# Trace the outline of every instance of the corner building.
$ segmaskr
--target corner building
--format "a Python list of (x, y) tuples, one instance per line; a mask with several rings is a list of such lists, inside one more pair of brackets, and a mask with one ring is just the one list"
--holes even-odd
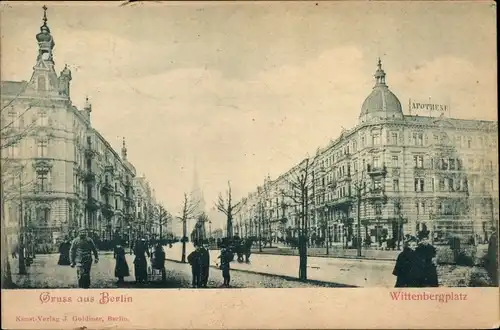
[(78, 228), (86, 228), (93, 232), (93, 236), (99, 240), (109, 240), (119, 235), (126, 239), (128, 234), (124, 229), (134, 220), (136, 200), (133, 187), (136, 170), (127, 159), (127, 150), (124, 140), (121, 155), (116, 152), (101, 134), (92, 127), (91, 119), (92, 107), (88, 99), (83, 109), (79, 109), (73, 105), (70, 96), (71, 71), (66, 66), (57, 76), (53, 53), (55, 43), (44, 12), (43, 24), (36, 38), (39, 49), (32, 75), (28, 81), (1, 81), (2, 126), (2, 193), (7, 241), (11, 246), (15, 245), (21, 226), (28, 240), (33, 239), (39, 244), (54, 244), (56, 240)]
[[(360, 222), (360, 232), (363, 242), (378, 246), (383, 241), (394, 243), (401, 240), (407, 234), (416, 234), (422, 230), (430, 231), (432, 239), (445, 241), (451, 237), (459, 237), (466, 240), (472, 237), (480, 241), (487, 240), (498, 219), (498, 123), (492, 121), (468, 120), (440, 117), (405, 115), (401, 103), (386, 84), (386, 74), (379, 59), (378, 67), (375, 73), (375, 86), (362, 105), (358, 125), (350, 130), (343, 131), (340, 136), (309, 159), (311, 166), (309, 193), (312, 198), (307, 217), (311, 244), (328, 241), (332, 244), (352, 245), (358, 233), (358, 209)], [(249, 235), (256, 235), (260, 220), (260, 236), (277, 239), (296, 235), (298, 224), (298, 207), (289, 197), (293, 190), (289, 179), (302, 170), (305, 160), (274, 180), (267, 178), (262, 185), (244, 199), (241, 215), (250, 229)]]

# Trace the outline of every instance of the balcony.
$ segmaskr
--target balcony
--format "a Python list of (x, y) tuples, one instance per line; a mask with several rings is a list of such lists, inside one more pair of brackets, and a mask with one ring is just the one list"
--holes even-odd
[(385, 165), (379, 166), (373, 166), (369, 164), (367, 166), (367, 171), (370, 176), (385, 176), (387, 173), (387, 169)]
[(101, 189), (101, 192), (104, 194), (108, 194), (113, 192), (114, 191), (114, 187), (108, 182), (105, 182)]
[(114, 214), (114, 208), (109, 204), (103, 204), (101, 208), (101, 211), (105, 218), (111, 218)]
[(373, 200), (378, 200), (383, 202), (388, 200), (384, 190), (380, 189), (375, 189), (368, 191), (366, 195), (366, 199)]
[(96, 153), (96, 151), (90, 147), (86, 147), (84, 151), (85, 157), (87, 158), (91, 158), (95, 157)]
[(95, 182), (95, 174), (92, 170), (89, 170), (85, 171), (85, 173), (84, 178), (87, 183)]
[(87, 200), (86, 205), (87, 209), (91, 210), (89, 211), (94, 211), (98, 209), (99, 209), (99, 202), (93, 197), (89, 197)]
[(110, 165), (105, 165), (104, 167), (104, 171), (106, 172), (113, 173), (114, 171), (114, 166)]
[(329, 202), (327, 202), (327, 205), (336, 208), (345, 208), (350, 206), (355, 200), (355, 198), (350, 196), (345, 196), (343, 197), (337, 198)]

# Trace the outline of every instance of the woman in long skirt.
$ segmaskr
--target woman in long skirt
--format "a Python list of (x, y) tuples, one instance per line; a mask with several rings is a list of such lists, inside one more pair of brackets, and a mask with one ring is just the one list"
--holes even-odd
[(150, 255), (149, 250), (146, 244), (145, 239), (141, 239), (141, 241), (139, 241), (135, 244), (134, 251), (135, 256), (134, 263), (134, 267), (135, 273), (136, 283), (147, 283), (147, 261), (146, 254), (149, 259)]
[(118, 279), (117, 283), (123, 283), (124, 281), (124, 277), (130, 276), (129, 267), (126, 260), (126, 253), (124, 248), (120, 243), (115, 247), (114, 252), (114, 257), (116, 261), (115, 268), (115, 275)]
[(409, 237), (405, 243), (403, 251), (398, 255), (393, 273), (397, 278), (395, 287), (422, 287), (422, 282), (424, 267), (423, 262), (416, 250), (417, 246), (417, 239), (414, 237)]
[(71, 264), (70, 259), (70, 252), (71, 242), (70, 242), (68, 237), (66, 237), (63, 242), (62, 241), (59, 247), (59, 249), (60, 257), (59, 255), (58, 265), (69, 265)]

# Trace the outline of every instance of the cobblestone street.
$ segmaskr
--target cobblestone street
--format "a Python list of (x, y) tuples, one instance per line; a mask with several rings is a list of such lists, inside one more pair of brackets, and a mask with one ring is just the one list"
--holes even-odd
[[(13, 278), (19, 288), (77, 288), (76, 270), (68, 266), (57, 266), (58, 254), (49, 254), (47, 255), (38, 255), (33, 263), (28, 269), (29, 275), (18, 275), (18, 259), (11, 259)], [(338, 285), (332, 284), (318, 285), (287, 280), (280, 277), (246, 273), (247, 272), (231, 271), (231, 287), (236, 288), (289, 288), (326, 286), (335, 287)], [(191, 288), (191, 270), (189, 265), (171, 261), (166, 261), (167, 281), (163, 283), (154, 282), (147, 285), (134, 285), (134, 276), (125, 277), (125, 284), (119, 287), (132, 288)], [(99, 263), (92, 265), (91, 276), (91, 288), (118, 288), (114, 274), (114, 260), (111, 253), (101, 253)], [(210, 271), (209, 287), (217, 288), (222, 286), (223, 278), (220, 270), (212, 267)], [(127, 260), (133, 276), (133, 256), (127, 254)]]

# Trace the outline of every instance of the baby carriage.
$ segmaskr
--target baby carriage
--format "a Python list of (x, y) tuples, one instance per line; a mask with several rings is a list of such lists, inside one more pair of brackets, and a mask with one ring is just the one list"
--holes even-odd
[(155, 282), (161, 280), (161, 282), (166, 282), (166, 270), (165, 265), (166, 255), (164, 251), (162, 245), (156, 247), (152, 254), (150, 266), (148, 268), (148, 276), (150, 282)]

